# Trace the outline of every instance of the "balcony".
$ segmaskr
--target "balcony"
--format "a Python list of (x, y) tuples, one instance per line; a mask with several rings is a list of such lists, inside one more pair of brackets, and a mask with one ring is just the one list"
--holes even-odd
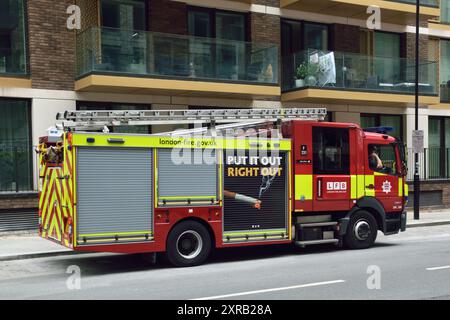
[(114, 29), (93, 27), (78, 35), (77, 40), (77, 67), (78, 79), (75, 85), (77, 91), (128, 93), (141, 94), (178, 95), (241, 98), (279, 96), (281, 91), (278, 82), (278, 48), (274, 45), (178, 35), (138, 31), (126, 31)]
[[(302, 102), (325, 103), (366, 104), (393, 106), (404, 106), (414, 102), (415, 76), (414, 78), (415, 61), (401, 58), (390, 58), (376, 57), (359, 54), (336, 52), (327, 52), (315, 50), (308, 50), (298, 52), (283, 58), (283, 70), (282, 101), (289, 102)], [(422, 61), (419, 67), (419, 91), (421, 104), (434, 104), (439, 103), (437, 88), (437, 66), (436, 62)]]
[[(416, 9), (415, 4), (415, 0), (391, 0), (387, 1), (381, 0), (281, 0), (280, 5), (281, 9), (288, 9), (322, 14), (364, 20), (369, 16), (366, 11), (368, 6), (376, 6), (380, 7), (382, 20), (383, 23), (408, 24), (415, 24), (415, 15)], [(440, 13), (438, 0), (421, 0), (420, 18), (423, 22), (436, 17), (439, 17)]]

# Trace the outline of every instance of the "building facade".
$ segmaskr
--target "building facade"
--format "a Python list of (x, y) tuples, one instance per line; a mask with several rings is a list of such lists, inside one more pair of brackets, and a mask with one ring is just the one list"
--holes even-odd
[[(155, 109), (293, 107), (327, 106), (330, 121), (359, 123), (364, 127), (385, 125), (394, 127), (393, 135), (400, 137), (410, 146), (414, 120), (415, 0), (364, 1), (334, 0), (0, 0), (0, 228), (15, 228), (9, 217), (20, 220), (27, 214), (35, 216), (39, 178), (33, 149), (38, 140), (55, 121), (55, 113), (67, 110), (111, 109)], [(420, 9), (420, 102), (419, 119), (420, 129), (424, 130), (426, 151), (421, 155), (422, 200), (424, 204), (450, 205), (450, 0), (423, 0)], [(174, 127), (130, 127), (114, 128), (118, 131), (149, 132), (167, 131)], [(68, 29), (67, 21), (78, 17), (73, 5), (79, 8), (79, 29)]]

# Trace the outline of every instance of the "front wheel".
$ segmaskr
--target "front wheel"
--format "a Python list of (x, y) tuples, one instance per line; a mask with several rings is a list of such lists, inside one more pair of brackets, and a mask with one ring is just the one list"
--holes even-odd
[(211, 238), (207, 229), (200, 223), (193, 221), (184, 221), (175, 226), (170, 233), (167, 240), (166, 251), (167, 258), (172, 265), (179, 267), (186, 267), (198, 265), (204, 262), (208, 257), (211, 251)]
[(351, 216), (346, 235), (344, 237), (344, 242), (346, 246), (351, 249), (363, 249), (371, 247), (374, 243), (376, 239), (378, 229), (376, 219), (367, 211), (362, 210), (355, 213)]

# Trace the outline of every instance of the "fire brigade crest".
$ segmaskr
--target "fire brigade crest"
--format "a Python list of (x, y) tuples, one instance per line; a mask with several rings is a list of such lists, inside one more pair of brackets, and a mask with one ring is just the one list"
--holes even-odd
[(386, 193), (386, 194), (391, 192), (392, 187), (390, 181), (387, 180), (383, 182), (382, 187), (382, 191)]

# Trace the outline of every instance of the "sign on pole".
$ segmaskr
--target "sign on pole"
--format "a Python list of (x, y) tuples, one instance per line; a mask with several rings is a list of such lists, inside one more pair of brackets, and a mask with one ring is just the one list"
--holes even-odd
[(423, 153), (424, 151), (424, 134), (423, 130), (413, 130), (412, 133), (412, 143), (413, 153)]

